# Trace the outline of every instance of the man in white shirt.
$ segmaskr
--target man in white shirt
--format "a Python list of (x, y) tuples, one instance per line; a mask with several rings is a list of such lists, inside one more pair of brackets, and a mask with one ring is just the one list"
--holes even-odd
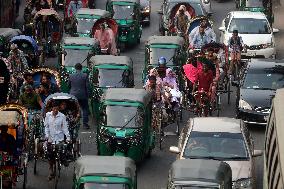
[(63, 113), (59, 112), (59, 105), (54, 103), (52, 109), (52, 111), (46, 113), (46, 116), (44, 121), (45, 133), (45, 138), (47, 139), (48, 143), (48, 150), (50, 175), (49, 174), (48, 180), (50, 180), (54, 178), (54, 173), (55, 155), (52, 150), (54, 145), (56, 144), (58, 146), (62, 145), (64, 141), (64, 136), (66, 137), (67, 141), (70, 141), (70, 136), (68, 128), (68, 124), (66, 120), (66, 116)]

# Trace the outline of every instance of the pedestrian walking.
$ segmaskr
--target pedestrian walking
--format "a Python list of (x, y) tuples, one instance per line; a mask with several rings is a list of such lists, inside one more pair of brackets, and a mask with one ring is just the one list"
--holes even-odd
[(87, 74), (82, 72), (82, 65), (79, 63), (78, 62), (75, 66), (76, 73), (70, 75), (69, 83), (70, 89), (70, 94), (75, 96), (77, 98), (80, 105), (81, 109), (83, 113), (83, 127), (87, 129), (89, 129), (88, 120), (89, 122), (88, 113), (89, 115), (88, 102), (88, 97), (89, 87), (88, 76)]

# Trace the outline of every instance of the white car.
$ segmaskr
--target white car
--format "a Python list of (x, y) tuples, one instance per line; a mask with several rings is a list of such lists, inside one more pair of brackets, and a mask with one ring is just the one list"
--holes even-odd
[(242, 53), (242, 56), (248, 57), (263, 58), (275, 58), (276, 54), (276, 50), (275, 43), (274, 34), (280, 31), (271, 27), (264, 13), (259, 12), (241, 11), (231, 11), (226, 17), (223, 21), (221, 26), (219, 29), (221, 33), (220, 42), (228, 46), (228, 41), (232, 34), (233, 30), (238, 30), (239, 34), (242, 38), (244, 43), (246, 46), (247, 51)]

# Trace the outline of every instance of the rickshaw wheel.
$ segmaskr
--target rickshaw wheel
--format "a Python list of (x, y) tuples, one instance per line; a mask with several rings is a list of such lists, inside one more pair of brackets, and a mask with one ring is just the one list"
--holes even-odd
[(37, 173), (37, 157), (35, 157), (34, 160), (34, 169), (33, 172), (35, 176)]
[(227, 101), (228, 105), (230, 105), (230, 101), (231, 89), (231, 84), (232, 80), (233, 79), (229, 78), (227, 80)]

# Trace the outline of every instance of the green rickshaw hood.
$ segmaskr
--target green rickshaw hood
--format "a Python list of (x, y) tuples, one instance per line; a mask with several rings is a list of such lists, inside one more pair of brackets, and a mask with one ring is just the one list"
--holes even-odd
[[(68, 74), (74, 74), (76, 71), (74, 66), (64, 66), (65, 69)], [(89, 72), (88, 69), (89, 71), (88, 67), (84, 66), (83, 67), (82, 69), (83, 73), (88, 73)]]
[(132, 185), (132, 180), (131, 178), (115, 176), (116, 175), (103, 175), (104, 174), (100, 175), (84, 176), (79, 179), (79, 183), (93, 182), (96, 183), (112, 183), (123, 184), (127, 184)]

